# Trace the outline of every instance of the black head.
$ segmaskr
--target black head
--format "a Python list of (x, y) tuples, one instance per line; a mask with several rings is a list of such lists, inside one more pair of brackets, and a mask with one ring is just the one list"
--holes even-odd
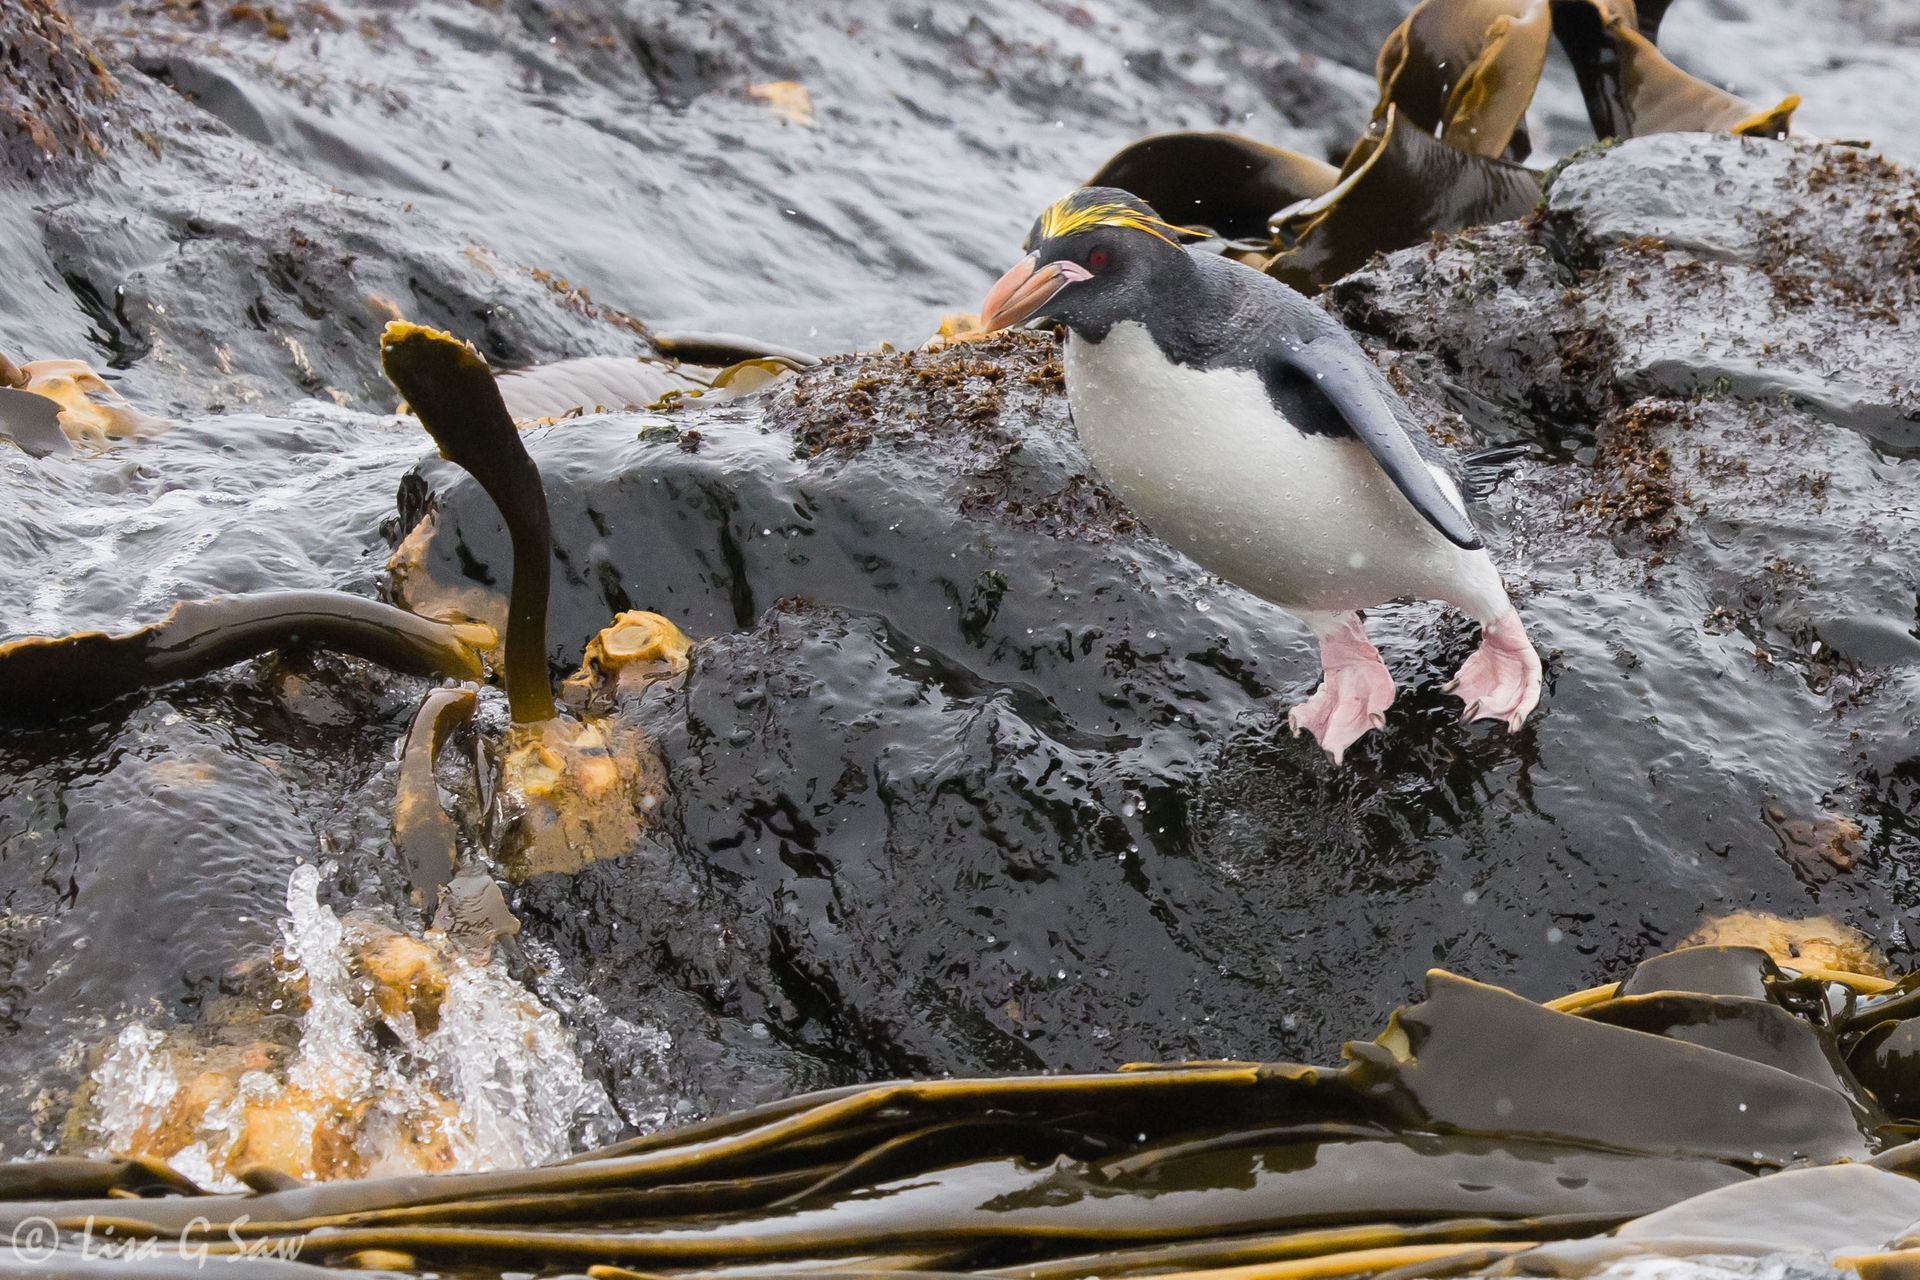
[(1041, 213), (1026, 241), (1030, 254), (999, 279), (982, 305), (982, 326), (990, 331), (1033, 321), (1064, 323), (1076, 332), (1098, 339), (1118, 320), (1131, 319), (1145, 322), (1157, 306), (1164, 306), (1168, 287), (1178, 285), (1194, 268), (1180, 241), (1184, 231), (1160, 219), (1146, 203), (1118, 188), (1090, 187), (1076, 190)]

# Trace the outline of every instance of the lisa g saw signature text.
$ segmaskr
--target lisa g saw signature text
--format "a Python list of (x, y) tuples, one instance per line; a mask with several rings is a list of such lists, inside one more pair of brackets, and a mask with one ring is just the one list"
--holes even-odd
[(13, 1227), (9, 1242), (14, 1260), (30, 1265), (63, 1265), (78, 1261), (145, 1261), (173, 1257), (199, 1266), (252, 1259), (297, 1260), (306, 1241), (299, 1235), (250, 1240), (240, 1234), (249, 1220), (244, 1214), (225, 1226), (224, 1239), (214, 1234), (214, 1223), (198, 1216), (183, 1227), (177, 1236), (129, 1236), (118, 1233), (112, 1224), (98, 1225), (91, 1215), (78, 1224), (63, 1224), (42, 1216), (24, 1218)]

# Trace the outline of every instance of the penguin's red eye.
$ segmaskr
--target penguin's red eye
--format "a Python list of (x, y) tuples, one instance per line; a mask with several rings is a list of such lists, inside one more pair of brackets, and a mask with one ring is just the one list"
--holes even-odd
[(1102, 248), (1093, 248), (1087, 256), (1087, 267), (1097, 270), (1106, 268), (1109, 258), (1107, 251)]

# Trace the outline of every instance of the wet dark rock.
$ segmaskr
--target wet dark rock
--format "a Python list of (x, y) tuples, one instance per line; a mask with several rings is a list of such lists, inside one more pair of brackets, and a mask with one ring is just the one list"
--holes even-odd
[[(1425, 605), (1383, 610), (1376, 619), (1402, 694), (1389, 728), (1338, 774), (1280, 731), (1280, 706), (1307, 693), (1315, 668), (1296, 622), (1200, 572), (1127, 519), (1086, 473), (1042, 339), (835, 359), (751, 407), (682, 410), (665, 433), (628, 418), (580, 420), (535, 437), (559, 537), (550, 660), (561, 669), (614, 610), (653, 607), (700, 639), (685, 686), (650, 691), (638, 712), (671, 762), (671, 846), (523, 887), (516, 907), (620, 1016), (643, 1022), (694, 994), (721, 1042), (758, 1045), (756, 1065), (731, 1073), (702, 1062), (697, 1097), (736, 1102), (766, 1090), (768, 1045), (788, 1048), (792, 1083), (900, 1073), (1097, 1065), (1135, 1056), (1326, 1056), (1372, 1006), (1405, 995), (1427, 963), (1508, 975), (1534, 994), (1582, 986), (1725, 901), (1839, 910), (1899, 955), (1916, 898), (1901, 864), (1919, 848), (1909, 812), (1918, 670), (1838, 655), (1817, 638), (1835, 617), (1912, 618), (1920, 528), (1896, 511), (1916, 461), (1824, 403), (1717, 388), (1689, 395), (1649, 371), (1773, 344), (1767, 367), (1785, 374), (1858, 356), (1850, 377), (1888, 405), (1911, 344), (1884, 319), (1786, 308), (1757, 264), (1710, 287), (1700, 276), (1730, 263), (1673, 246), (1648, 186), (1674, 186), (1682, 140), (1706, 172), (1743, 172), (1719, 218), (1737, 224), (1753, 190), (1833, 252), (1854, 252), (1822, 222), (1829, 148), (1701, 137), (1631, 142), (1563, 172), (1543, 216), (1395, 254), (1330, 293), (1443, 440), (1523, 447), (1477, 469), (1483, 520), (1553, 673), (1546, 712), (1515, 737), (1460, 726), (1439, 686), (1471, 642), (1468, 626)], [(441, 506), (428, 565), (447, 581), (499, 579), (505, 551), (497, 516), (435, 463), (423, 471)], [(1834, 813), (1861, 831), (1860, 857), (1816, 888), (1776, 855), (1776, 811)], [(1902, 195), (1898, 170), (1854, 176), (1841, 224)], [(1709, 227), (1720, 184), (1698, 181), (1684, 218)], [(1817, 255), (1790, 258), (1827, 287)]]

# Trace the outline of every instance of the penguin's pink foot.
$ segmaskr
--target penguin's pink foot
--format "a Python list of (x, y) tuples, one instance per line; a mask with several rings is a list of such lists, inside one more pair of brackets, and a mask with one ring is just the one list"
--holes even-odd
[(1486, 718), (1504, 721), (1510, 731), (1517, 731), (1539, 701), (1542, 685), (1542, 666), (1538, 655), (1526, 636), (1517, 612), (1510, 610), (1495, 621), (1484, 625), (1481, 644), (1444, 688), (1464, 700), (1463, 720)]
[(1376, 649), (1366, 637), (1362, 620), (1355, 614), (1343, 615), (1334, 629), (1320, 636), (1324, 680), (1316, 692), (1305, 702), (1289, 709), (1288, 725), (1295, 736), (1307, 729), (1336, 765), (1343, 763), (1344, 751), (1369, 730), (1385, 727), (1385, 712), (1395, 699), (1393, 679)]

